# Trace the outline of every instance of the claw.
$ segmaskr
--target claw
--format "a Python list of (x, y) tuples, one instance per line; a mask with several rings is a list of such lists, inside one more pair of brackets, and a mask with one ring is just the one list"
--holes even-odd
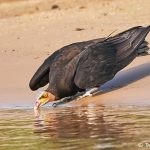
[(86, 93), (83, 95), (78, 97), (76, 100), (79, 100), (86, 97), (90, 97), (94, 96), (90, 93)]
[(94, 93), (91, 93), (97, 91), (98, 88), (94, 88), (89, 90), (85, 93), (86, 92), (80, 92), (73, 96), (66, 97), (61, 99), (54, 103), (53, 103), (52, 107), (57, 107), (59, 105), (64, 104), (73, 100), (79, 100), (85, 97), (90, 97), (94, 95)]
[(53, 103), (52, 106), (53, 107), (57, 107), (58, 104), (57, 103)]
[(64, 104), (71, 101), (72, 99), (72, 97), (67, 97), (63, 98), (59, 100), (57, 100), (59, 101), (54, 103), (53, 102), (52, 107), (57, 107), (59, 105)]

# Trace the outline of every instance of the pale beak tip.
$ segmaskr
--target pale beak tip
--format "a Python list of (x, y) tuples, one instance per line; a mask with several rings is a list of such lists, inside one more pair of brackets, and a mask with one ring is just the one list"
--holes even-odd
[(37, 100), (34, 107), (34, 110), (38, 110), (39, 108), (41, 103)]
[(34, 110), (38, 110), (39, 108), (40, 107), (34, 106)]

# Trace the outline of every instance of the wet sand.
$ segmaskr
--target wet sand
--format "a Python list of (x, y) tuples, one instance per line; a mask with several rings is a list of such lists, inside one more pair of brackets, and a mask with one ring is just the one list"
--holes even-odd
[[(15, 104), (24, 105), (24, 102), (28, 103), (32, 105), (35, 96), (37, 92), (30, 91), (28, 84), (31, 77), (38, 67), (44, 60), (49, 55), (63, 46), (74, 42), (87, 40), (107, 36), (113, 31), (117, 30), (116, 33), (117, 33), (133, 26), (142, 25), (146, 26), (150, 24), (149, 0), (141, 1), (143, 0), (126, 0), (126, 2), (123, 0), (92, 0), (94, 1), (86, 0), (69, 1), (65, 0), (41, 0), (33, 1), (29, 1), (6, 1), (0, 1), (0, 66), (1, 70), (0, 83), (0, 98), (1, 104)], [(113, 80), (104, 86), (109, 87), (110, 90), (104, 94), (94, 97), (81, 100), (77, 102), (72, 102), (75, 104), (79, 104), (86, 105), (90, 103), (97, 105), (100, 104), (126, 104), (131, 103), (150, 104), (150, 96), (149, 92), (150, 86), (150, 56), (136, 58), (127, 68), (126, 68), (119, 73)], [(150, 34), (147, 39), (150, 43)]]

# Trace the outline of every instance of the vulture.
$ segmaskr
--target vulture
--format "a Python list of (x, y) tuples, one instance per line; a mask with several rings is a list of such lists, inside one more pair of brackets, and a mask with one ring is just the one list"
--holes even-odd
[(80, 99), (87, 96), (92, 96), (98, 89), (102, 85), (113, 78), (116, 74), (118, 72), (129, 64), (138, 56), (148, 55), (148, 43), (145, 39), (150, 30), (150, 26), (144, 27), (140, 26), (136, 26), (129, 29), (114, 36), (112, 36), (86, 41), (74, 43), (63, 47), (56, 51), (45, 60), (35, 73), (30, 81), (29, 85), (30, 89), (34, 91), (48, 84), (48, 88), (41, 93), (37, 98), (35, 108), (39, 109), (38, 108), (46, 103), (54, 101), (59, 104), (58, 100), (63, 101), (69, 101), (73, 99)]

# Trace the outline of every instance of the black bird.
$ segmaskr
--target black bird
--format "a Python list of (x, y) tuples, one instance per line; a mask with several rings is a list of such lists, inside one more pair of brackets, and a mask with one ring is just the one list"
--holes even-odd
[(72, 99), (76, 96), (81, 98), (87, 96), (91, 96), (101, 85), (110, 80), (114, 77), (116, 73), (125, 67), (133, 61), (137, 56), (146, 55), (148, 54), (148, 42), (145, 41), (145, 39), (150, 30), (150, 26), (144, 27), (138, 26), (129, 29), (123, 32), (112, 37), (96, 39), (88, 41), (74, 43), (66, 46), (60, 49), (55, 52), (45, 60), (43, 64), (41, 65), (32, 78), (29, 85), (32, 90), (36, 90), (44, 86), (49, 83), (48, 88), (39, 95), (36, 105), (37, 108), (42, 105), (48, 102), (58, 100), (67, 97)]

